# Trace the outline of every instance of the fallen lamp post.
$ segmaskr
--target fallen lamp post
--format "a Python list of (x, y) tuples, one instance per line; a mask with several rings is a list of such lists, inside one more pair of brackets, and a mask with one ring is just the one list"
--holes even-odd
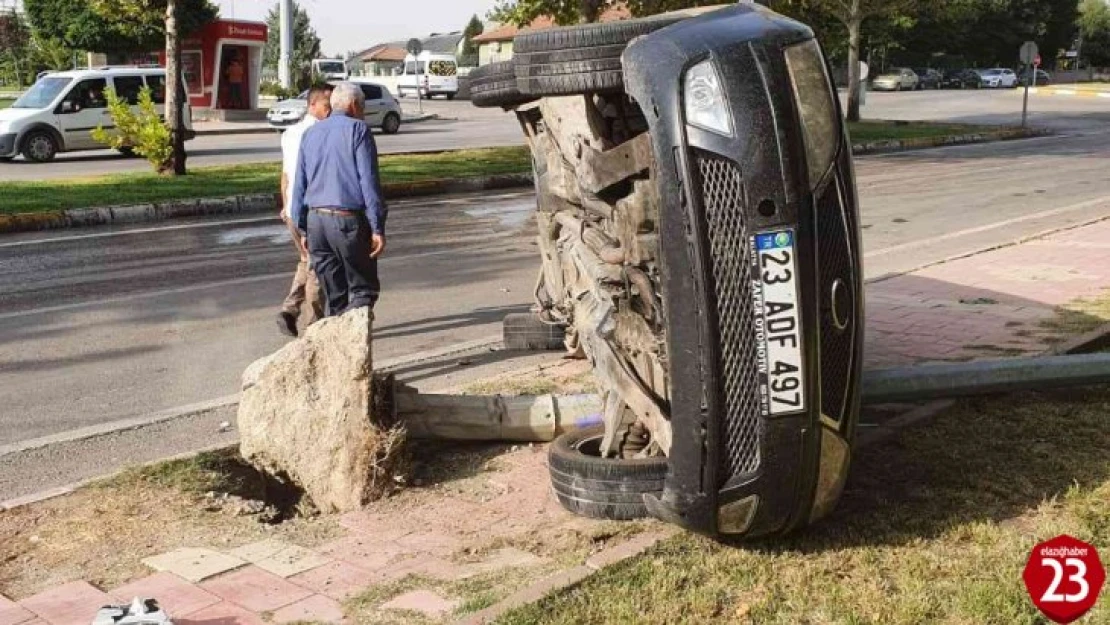
[[(396, 385), (394, 399), (397, 416), (405, 425), (408, 437), (417, 439), (524, 442), (550, 442), (559, 435), (601, 424), (604, 407), (603, 398), (591, 394), (518, 396), (514, 397), (478, 395), (423, 394), (403, 385)], [(862, 403), (872, 405), (1050, 389), (1110, 383), (1110, 353), (997, 360), (865, 370), (862, 380)]]

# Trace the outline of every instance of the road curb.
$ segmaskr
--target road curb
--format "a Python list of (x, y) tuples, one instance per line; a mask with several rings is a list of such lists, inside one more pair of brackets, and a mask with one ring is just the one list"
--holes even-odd
[(1017, 128), (998, 131), (993, 131), (936, 137), (898, 140), (887, 140), (862, 143), (853, 145), (853, 155), (857, 156), (963, 145), (987, 143), (1040, 137), (1052, 135), (1052, 131), (1044, 129), (1024, 129)]
[[(278, 194), (254, 194), (228, 197), (177, 200), (147, 204), (70, 209), (37, 213), (20, 213), (0, 216), (0, 234), (104, 225), (114, 225), (153, 222), (181, 218), (253, 213), (276, 211), (279, 206)], [(456, 179), (435, 180), (407, 183), (388, 183), (383, 185), (383, 194), (389, 200), (447, 194), (531, 187), (533, 183), (532, 173), (521, 173)]]
[[(196, 137), (248, 135), (273, 134), (279, 132), (279, 129), (272, 127), (268, 126), (252, 126), (248, 128), (225, 128), (209, 130), (196, 130)], [(402, 126), (409, 124), (419, 123), (427, 121), (441, 119), (438, 114), (426, 114), (406, 119), (402, 119)]]
[[(237, 393), (218, 398), (163, 410), (146, 415), (63, 432), (6, 445), (0, 445), (0, 457), (22, 453), (55, 445), (76, 442), (146, 427), (193, 416), (210, 411), (237, 405), (241, 395)], [(490, 335), (485, 337), (450, 345), (442, 348), (417, 352), (376, 363), (375, 369), (384, 372), (476, 350), (494, 347), (502, 342), (502, 335)]]

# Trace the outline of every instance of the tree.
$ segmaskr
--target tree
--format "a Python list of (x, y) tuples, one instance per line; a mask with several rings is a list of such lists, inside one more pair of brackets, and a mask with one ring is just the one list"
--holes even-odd
[[(50, 39), (57, 39), (70, 48), (110, 53), (148, 52), (162, 47), (166, 36), (164, 18), (167, 0), (24, 0), (24, 9), (35, 33)], [(207, 0), (176, 0), (181, 14), (181, 31), (185, 37), (217, 17), (218, 9)]]
[(1081, 39), (1081, 54), (1093, 66), (1103, 67), (1110, 66), (1110, 5), (1104, 0), (1082, 0), (1079, 6), (1078, 28)]
[(124, 37), (136, 42), (144, 42), (149, 38), (157, 42), (157, 34), (162, 33), (166, 56), (166, 122), (170, 130), (172, 141), (172, 158), (166, 169), (176, 175), (184, 175), (186, 171), (184, 108), (185, 92), (181, 77), (181, 38), (213, 18), (219, 13), (207, 0), (91, 0), (88, 4), (95, 17), (109, 24)]
[(538, 17), (545, 16), (553, 18), (556, 23), (561, 25), (596, 22), (607, 9), (619, 5), (626, 5), (633, 15), (638, 17), (687, 8), (720, 4), (722, 0), (500, 0), (490, 14), (491, 19), (523, 26), (528, 24)]
[(29, 73), (31, 33), (25, 22), (17, 12), (12, 10), (6, 13), (0, 13), (0, 72), (0, 76), (10, 76), (17, 87), (21, 87), (25, 82), (26, 73)]
[(846, 28), (848, 37), (847, 55), (849, 90), (847, 117), (849, 121), (858, 121), (860, 117), (860, 58), (862, 28), (865, 21), (877, 19), (905, 19), (911, 16), (916, 4), (916, 0), (773, 0), (765, 3), (775, 10), (795, 16), (813, 11), (826, 14), (836, 18)]
[[(303, 84), (310, 75), (311, 61), (321, 57), (321, 41), (311, 24), (307, 11), (298, 2), (293, 2), (293, 48), (290, 61), (290, 70), (294, 77), (300, 76), (299, 82)], [(263, 62), (265, 67), (277, 70), (280, 58), (280, 2), (269, 11), (266, 20), (268, 31), (268, 38), (263, 50)]]
[(463, 42), (462, 55), (470, 57), (478, 55), (478, 46), (471, 40), (484, 32), (484, 25), (477, 15), (473, 15), (463, 32)]

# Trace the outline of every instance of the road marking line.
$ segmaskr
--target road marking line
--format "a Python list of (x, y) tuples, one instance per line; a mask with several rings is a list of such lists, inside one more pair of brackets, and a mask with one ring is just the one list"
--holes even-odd
[(1110, 196), (1105, 196), (1095, 199), (1059, 208), (1018, 217), (1011, 219), (953, 232), (947, 234), (871, 251), (864, 254), (864, 258), (872, 258), (896, 252), (927, 246), (932, 244), (1015, 224), (1090, 208), (1101, 204), (1110, 203)]
[[(293, 272), (288, 271), (234, 279), (170, 289), (140, 293), (118, 297), (0, 314), (0, 321), (28, 316), (64, 312), (92, 307), (122, 303), (170, 295), (175, 295), (211, 289), (238, 286), (280, 279), (289, 280)], [(515, 233), (485, 239), (487, 243), (483, 245), (396, 256), (388, 256), (382, 259), (381, 263), (471, 252), (479, 252), (495, 248), (488, 243), (514, 238)]]

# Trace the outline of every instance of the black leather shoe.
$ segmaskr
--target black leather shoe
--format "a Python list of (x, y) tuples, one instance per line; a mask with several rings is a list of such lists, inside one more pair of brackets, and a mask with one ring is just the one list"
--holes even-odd
[(297, 323), (296, 317), (292, 314), (284, 311), (278, 314), (277, 323), (280, 332), (285, 335), (294, 338), (298, 336)]

